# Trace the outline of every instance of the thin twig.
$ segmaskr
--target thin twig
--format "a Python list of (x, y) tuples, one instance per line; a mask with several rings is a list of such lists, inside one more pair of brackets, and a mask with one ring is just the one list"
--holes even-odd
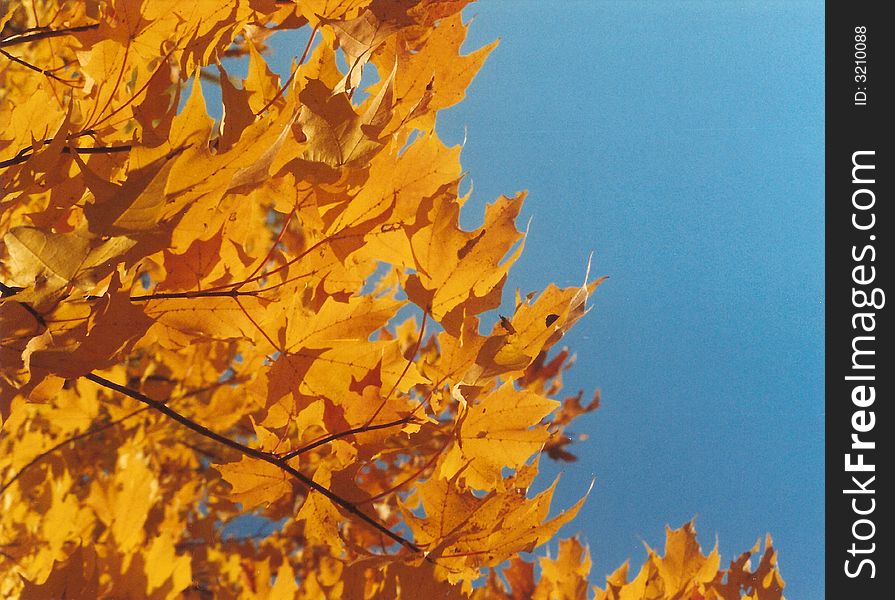
[[(115, 82), (107, 99), (102, 109), (97, 113), (96, 109), (99, 104), (95, 104), (93, 109), (88, 117), (87, 122), (91, 122), (95, 115), (101, 119), (89, 127), (94, 129), (98, 123), (102, 122), (102, 118), (103, 114), (110, 106), (114, 97), (118, 90), (128, 65), (128, 60), (131, 46), (129, 41), (124, 50), (124, 55), (122, 59), (122, 65)], [(105, 82), (101, 82), (97, 90), (97, 102), (101, 96), (102, 87)]]
[(321, 247), (326, 243), (336, 239), (335, 235), (331, 235), (323, 238), (283, 264), (275, 268), (268, 272), (248, 278), (240, 282), (235, 283), (223, 284), (209, 288), (205, 291), (215, 291), (229, 289), (238, 289), (247, 284), (264, 279), (284, 270), (299, 261), (313, 251)]
[[(61, 153), (65, 154), (69, 154), (73, 152), (79, 155), (102, 154), (125, 152), (132, 150), (132, 144), (119, 145), (96, 147), (72, 148), (67, 146), (62, 148)], [(21, 150), (12, 158), (0, 162), (0, 168), (3, 168), (23, 163), (32, 157), (34, 153), (31, 148)]]
[(53, 29), (44, 28), (28, 33), (14, 35), (0, 40), (0, 48), (8, 47), (24, 43), (68, 35), (75, 33), (97, 29), (99, 25), (98, 23), (53, 30)]
[(42, 69), (20, 58), (15, 56), (0, 48), (0, 53), (9, 60), (19, 65), (67, 85), (72, 84), (77, 80), (69, 80), (57, 76), (53, 71), (57, 69), (52, 70)]
[(422, 467), (399, 483), (396, 484), (380, 493), (365, 500), (358, 502), (358, 504), (366, 504), (375, 502), (395, 492), (412, 481), (418, 480), (422, 474), (432, 465), (448, 446), (452, 438), (449, 436), (445, 436), (445, 443), (424, 463)]
[(41, 315), (38, 311), (28, 304), (23, 302), (18, 303), (36, 320), (38, 324), (45, 328), (49, 327), (48, 326), (42, 314)]
[(400, 419), (389, 422), (372, 425), (365, 425), (332, 434), (294, 450), (279, 456), (284, 460), (289, 460), (323, 445), (327, 444), (338, 439), (351, 435), (388, 428), (409, 423), (414, 419), (411, 415)]
[(318, 28), (316, 24), (309, 37), (309, 39), (302, 55), (300, 59), (287, 80), (270, 101), (265, 104), (260, 110), (256, 112), (256, 116), (262, 114), (280, 98), (292, 82), (299, 68), (303, 63), (309, 53), (312, 43), (315, 38)]
[(428, 309), (424, 311), (421, 325), (414, 349), (411, 355), (408, 359), (402, 372), (376, 410), (368, 420), (368, 424), (374, 420), (385, 406), (388, 400), (408, 371), (410, 366), (415, 359), (421, 345), (426, 325), (428, 313)]
[[(47, 323), (41, 314), (29, 304), (25, 302), (16, 301), (22, 308), (32, 316), (39, 325), (45, 329), (47, 328)], [(0, 282), (0, 298), (5, 298), (14, 296), (24, 289), (19, 287), (8, 286)]]
[[(295, 213), (294, 208), (286, 217), (279, 233), (267, 254), (264, 258), (246, 279), (246, 281), (258, 274), (258, 273), (271, 258), (276, 248), (281, 242), (288, 227)], [(235, 289), (238, 289), (246, 283), (245, 282)]]
[[(128, 299), (132, 302), (138, 302), (163, 299), (186, 299), (216, 297), (256, 296), (264, 290), (241, 291), (235, 289), (224, 291), (211, 291), (201, 290), (185, 292), (161, 292), (157, 293), (133, 296)], [(99, 297), (88, 297), (88, 299), (95, 299)]]
[(130, 104), (146, 90), (160, 69), (164, 68), (167, 64), (174, 50), (172, 50), (162, 57), (158, 68), (146, 81), (139, 89), (134, 92), (129, 99), (118, 106), (111, 111), (105, 116), (96, 121), (91, 129), (94, 129), (111, 118)]
[(240, 309), (246, 317), (276, 351), (282, 354), (286, 351), (275, 343), (272, 339), (257, 322), (241, 303), (238, 297), (234, 297), (234, 301), (236, 302)]

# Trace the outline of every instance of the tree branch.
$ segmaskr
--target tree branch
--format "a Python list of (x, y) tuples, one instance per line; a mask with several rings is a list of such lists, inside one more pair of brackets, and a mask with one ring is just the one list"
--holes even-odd
[(0, 48), (0, 53), (9, 60), (26, 68), (65, 84), (72, 84), (75, 80), (69, 80), (63, 79), (56, 75), (52, 70), (42, 69), (22, 59), (15, 56)]
[(260, 110), (256, 112), (256, 116), (261, 114), (273, 105), (285, 92), (294, 79), (299, 67), (303, 64), (305, 59), (306, 59), (317, 33), (319, 25), (315, 25), (311, 32), (309, 39), (302, 55), (296, 66), (292, 70), (288, 79), (279, 89), (272, 99), (264, 105)]
[(101, 124), (107, 121), (119, 112), (136, 100), (148, 87), (152, 81), (156, 73), (165, 66), (173, 53), (173, 49), (164, 56), (163, 57), (156, 72), (151, 77), (147, 78), (146, 82), (135, 92), (131, 95), (129, 99), (118, 106), (111, 111), (105, 116), (101, 118), (93, 124), (92, 128), (96, 128)]
[(393, 532), (376, 520), (359, 510), (357, 506), (341, 497), (288, 464), (286, 460), (242, 444), (215, 432), (185, 417), (162, 402), (153, 399), (135, 390), (122, 386), (93, 373), (89, 373), (83, 377), (101, 386), (120, 393), (143, 403), (198, 434), (249, 457), (269, 463), (291, 475), (307, 489), (318, 492), (335, 504), (391, 539), (414, 552), (420, 552), (420, 548), (400, 535)]
[(4, 298), (7, 297), (13, 296), (24, 289), (24, 288), (8, 286), (0, 282), (0, 297)]
[(445, 441), (442, 445), (423, 465), (420, 469), (400, 482), (387, 489), (380, 493), (358, 503), (363, 504), (372, 503), (389, 495), (395, 492), (402, 487), (413, 481), (419, 479), (426, 470), (431, 467), (451, 442), (452, 438), (449, 436), (445, 436)]
[[(188, 299), (197, 298), (220, 297), (256, 296), (264, 290), (240, 291), (234, 289), (225, 291), (215, 290), (204, 291), (202, 290), (183, 292), (157, 293), (133, 296), (128, 299), (132, 302), (138, 302), (162, 299)], [(95, 299), (99, 297), (90, 297), (90, 299)]]
[(99, 26), (99, 23), (58, 29), (39, 28), (30, 32), (21, 34), (16, 34), (0, 40), (0, 48), (8, 47), (24, 43), (68, 35), (75, 33), (97, 29)]
[(424, 311), (419, 333), (412, 354), (408, 359), (402, 372), (376, 410), (370, 418), (367, 423), (368, 424), (374, 420), (385, 406), (388, 400), (408, 371), (419, 350), (424, 334), (426, 326), (428, 314), (431, 307), (427, 307)]
[[(44, 328), (48, 327), (44, 319), (43, 316), (27, 303), (15, 301), (21, 306), (35, 319), (38, 324)], [(0, 282), (0, 298), (5, 298), (14, 296), (25, 288), (8, 286)]]
[[(257, 275), (259, 271), (263, 268), (273, 255), (277, 247), (281, 242), (291, 221), (295, 214), (295, 209), (293, 209), (285, 218), (279, 233), (267, 254), (264, 258), (251, 273), (246, 279), (246, 281)], [(238, 290), (245, 282), (235, 289)]]
[[(78, 154), (102, 154), (124, 152), (132, 150), (132, 144), (119, 145), (95, 147), (74, 148), (64, 147), (61, 152), (66, 155), (74, 152)], [(32, 148), (28, 147), (21, 150), (12, 158), (0, 162), (0, 168), (3, 168), (23, 163), (32, 157), (34, 153)], [(44, 145), (48, 144), (53, 140), (44, 140)]]
[(409, 415), (400, 419), (390, 422), (373, 425), (365, 425), (329, 435), (316, 441), (282, 455), (280, 455), (280, 459), (285, 460), (289, 460), (316, 448), (346, 436), (361, 433), (388, 428), (408, 423), (413, 420), (413, 416)]

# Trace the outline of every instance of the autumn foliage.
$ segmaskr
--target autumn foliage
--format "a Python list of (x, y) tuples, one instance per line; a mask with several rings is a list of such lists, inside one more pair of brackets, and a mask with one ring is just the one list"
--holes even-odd
[[(753, 571), (746, 554), (722, 571), (717, 551), (703, 556), (690, 524), (669, 534), (664, 558), (654, 553), (630, 584), (624, 566), (600, 590), (589, 583), (589, 551), (575, 538), (562, 540), (553, 559), (542, 550), (583, 503), (550, 508), (556, 482), (531, 494), (540, 454), (573, 461), (566, 427), (598, 404), (577, 395), (555, 401), (571, 354), (551, 350), (587, 309), (599, 280), (516, 297), (509, 316), (497, 316), (508, 271), (521, 252), (525, 237), (514, 225), (524, 194), (499, 198), (485, 210), (483, 226), (468, 232), (457, 223), (465, 199), (459, 147), (447, 147), (434, 132), (437, 112), (458, 103), (494, 44), (463, 55), (465, 0), (37, 0), (0, 4), (0, 254), (0, 420), (0, 596), (30, 598), (588, 598), (779, 598), (782, 585), (770, 545)], [(265, 59), (270, 37), (285, 29), (301, 41), (288, 79), (274, 76)], [(245, 79), (225, 70), (239, 61), (247, 68)]]

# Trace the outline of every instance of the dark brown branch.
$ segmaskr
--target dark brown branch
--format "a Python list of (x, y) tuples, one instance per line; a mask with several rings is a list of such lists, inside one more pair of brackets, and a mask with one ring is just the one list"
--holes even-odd
[[(222, 297), (256, 296), (263, 290), (245, 291), (234, 290), (220, 291), (221, 290), (204, 291), (201, 290), (184, 292), (156, 293), (129, 297), (131, 302), (137, 302), (162, 299), (188, 299), (197, 298)], [(87, 299), (95, 299), (99, 297), (90, 297)]]
[(143, 403), (198, 434), (249, 457), (266, 462), (277, 467), (292, 476), (308, 489), (318, 492), (335, 504), (401, 545), (415, 552), (420, 552), (420, 548), (400, 535), (393, 532), (376, 520), (358, 509), (355, 505), (321, 485), (288, 464), (286, 460), (242, 444), (215, 432), (185, 417), (162, 402), (153, 399), (135, 390), (122, 386), (93, 373), (89, 373), (83, 377), (101, 386), (116, 391)]
[[(131, 143), (122, 145), (93, 147), (76, 148), (64, 147), (61, 152), (65, 154), (69, 154), (73, 151), (80, 155), (117, 153), (130, 151), (132, 147)], [(0, 168), (3, 168), (23, 163), (33, 156), (33, 151), (30, 147), (21, 150), (12, 158), (0, 162)], [(48, 144), (53, 140), (45, 140), (44, 145)]]
[[(132, 296), (128, 299), (132, 302), (142, 302), (154, 300), (169, 299), (194, 299), (216, 297), (226, 297), (257, 296), (263, 292), (269, 291), (266, 289), (243, 291), (233, 289), (224, 291), (218, 290), (199, 290), (184, 292), (164, 292)], [(7, 288), (2, 291), (4, 297), (10, 296), (21, 291), (21, 288)], [(85, 297), (86, 300), (99, 300), (102, 296), (90, 295)]]
[(25, 288), (8, 286), (0, 282), (0, 297), (4, 297), (2, 298), (13, 296)]
[[(28, 147), (21, 148), (12, 159), (8, 159), (0, 164), (0, 166), (6, 166), (13, 165), (28, 159), (33, 151), (33, 146), (26, 146)], [(69, 135), (66, 139), (70, 140), (88, 135), (92, 135), (97, 132), (91, 128), (78, 133)], [(50, 145), (56, 138), (49, 138), (36, 143), (43, 146)], [(21, 160), (18, 159), (24, 156)]]
[(0, 48), (8, 47), (24, 43), (31, 42), (56, 37), (97, 29), (99, 24), (92, 24), (58, 29), (40, 28), (31, 32), (22, 34), (17, 34), (0, 40)]
[(79, 155), (82, 154), (88, 155), (93, 154), (98, 154), (117, 153), (130, 151), (134, 147), (130, 144), (125, 144), (121, 145), (94, 147), (74, 148), (72, 149), (67, 147), (63, 148), (62, 153), (71, 153), (72, 150)]
[(36, 321), (39, 325), (46, 329), (48, 325), (43, 317), (38, 311), (28, 304), (23, 302), (18, 302)]
[[(46, 329), (47, 325), (42, 315), (31, 306), (24, 302), (16, 302), (20, 305), (36, 320), (38, 324)], [(24, 289), (20, 287), (8, 286), (0, 282), (0, 298), (5, 298), (14, 296)]]
[(53, 70), (42, 69), (22, 59), (15, 56), (0, 48), (0, 53), (9, 60), (26, 68), (65, 84), (71, 84), (76, 80), (65, 80), (54, 74)]
[[(242, 291), (239, 287), (249, 282), (263, 278), (263, 275), (238, 282), (220, 285), (202, 290), (196, 290), (185, 292), (156, 293), (132, 296), (128, 299), (133, 302), (146, 301), (158, 299), (191, 299), (213, 297), (240, 297), (247, 296), (256, 297), (264, 293), (272, 291), (299, 279), (309, 277), (317, 272), (315, 269), (310, 272), (298, 275), (275, 284), (253, 290)], [(95, 300), (100, 296), (89, 296), (88, 299)]]

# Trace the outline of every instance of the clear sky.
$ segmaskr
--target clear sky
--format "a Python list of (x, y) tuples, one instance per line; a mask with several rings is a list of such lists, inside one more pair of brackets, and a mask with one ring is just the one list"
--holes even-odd
[[(542, 289), (546, 284), (581, 285), (589, 252), (594, 251), (592, 275), (610, 275), (594, 297), (594, 309), (565, 340), (579, 358), (565, 379), (568, 391), (602, 389), (603, 408), (579, 421), (576, 431), (590, 436), (576, 447), (579, 463), (547, 466), (545, 476), (564, 470), (555, 507), (570, 506), (597, 477), (590, 499), (564, 534), (580, 532), (591, 548), (595, 584), (629, 557), (638, 568), (646, 556), (641, 541), (662, 548), (665, 523), (677, 527), (695, 516), (704, 551), (718, 542), (724, 564), (769, 532), (773, 535), (789, 598), (820, 598), (823, 592), (823, 4), (819, 2), (696, 2), (487, 0), (465, 9), (464, 16), (474, 19), (466, 48), (471, 51), (498, 37), (502, 39), (460, 105), (440, 115), (437, 130), (449, 145), (467, 141), (461, 158), (475, 189), (463, 216), (466, 226), (480, 225), (483, 203), (524, 188), (530, 193), (519, 227), (533, 218), (525, 250), (504, 291)], [(295, 49), (273, 47), (284, 73)]]
[(567, 533), (580, 531), (591, 547), (595, 582), (630, 557), (638, 565), (646, 556), (640, 541), (662, 548), (665, 523), (677, 527), (694, 516), (705, 551), (718, 539), (725, 564), (767, 532), (773, 535), (789, 598), (820, 598), (823, 592), (823, 293), (823, 4), (819, 2), (628, 2), (492, 0), (471, 5), (463, 14), (474, 19), (466, 48), (474, 49), (495, 38), (503, 39), (469, 90), (466, 100), (439, 119), (438, 131), (449, 144), (467, 139), (461, 159), (474, 184), (474, 203), (466, 209), (470, 225), (479, 223), (482, 203), (525, 187), (530, 193), (520, 226), (533, 217), (525, 252), (511, 274), (508, 289), (539, 290), (550, 280), (566, 286), (581, 283), (588, 254), (594, 252), (592, 274), (611, 276), (597, 291), (593, 310), (566, 339), (579, 358), (566, 379), (568, 390), (602, 388), (604, 406), (577, 425), (591, 439), (576, 446), (581, 461), (565, 468), (559, 504), (570, 505), (596, 476), (595, 490)]

